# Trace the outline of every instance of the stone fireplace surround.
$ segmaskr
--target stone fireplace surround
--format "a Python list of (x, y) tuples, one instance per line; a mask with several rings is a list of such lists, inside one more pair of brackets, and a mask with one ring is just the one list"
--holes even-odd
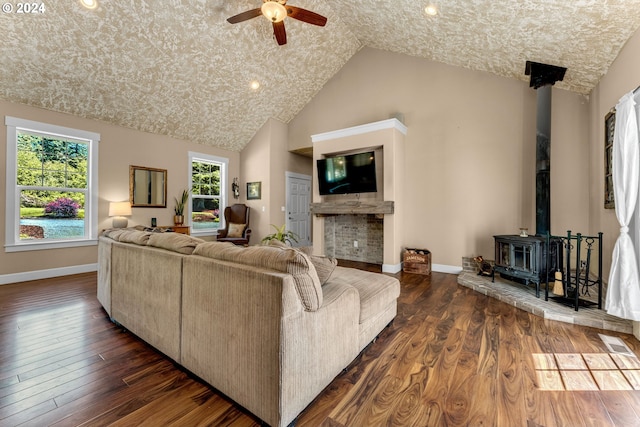
[[(383, 219), (371, 214), (359, 214), (355, 215), (338, 215), (324, 217), (325, 228), (324, 239), (326, 256), (349, 260), (377, 264), (383, 264)], [(357, 246), (353, 242), (357, 242)]]

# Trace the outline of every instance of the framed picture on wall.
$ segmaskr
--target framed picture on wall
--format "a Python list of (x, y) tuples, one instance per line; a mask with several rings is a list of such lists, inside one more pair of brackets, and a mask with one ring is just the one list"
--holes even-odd
[(247, 200), (257, 200), (261, 199), (261, 182), (248, 182), (247, 185)]
[(604, 209), (614, 209), (615, 207), (612, 172), (612, 157), (615, 126), (615, 110), (613, 110), (605, 116), (605, 135), (604, 146), (605, 150), (604, 155)]

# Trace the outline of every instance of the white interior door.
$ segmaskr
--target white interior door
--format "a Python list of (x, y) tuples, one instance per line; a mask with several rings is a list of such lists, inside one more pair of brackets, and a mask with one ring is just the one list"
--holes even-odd
[(295, 246), (311, 246), (311, 217), (310, 210), (311, 188), (311, 178), (310, 176), (291, 173), (287, 173), (286, 177), (287, 193), (286, 197), (287, 203), (286, 228), (296, 233), (299, 237), (299, 241)]

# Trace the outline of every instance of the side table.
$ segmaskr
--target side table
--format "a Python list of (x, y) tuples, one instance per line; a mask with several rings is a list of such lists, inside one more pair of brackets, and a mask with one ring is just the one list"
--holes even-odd
[(189, 226), (176, 225), (172, 226), (161, 226), (157, 228), (172, 230), (177, 233), (186, 234), (186, 235), (190, 235), (190, 228)]

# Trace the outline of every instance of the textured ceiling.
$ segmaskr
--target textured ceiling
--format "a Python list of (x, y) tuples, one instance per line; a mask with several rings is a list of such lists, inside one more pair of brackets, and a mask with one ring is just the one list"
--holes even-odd
[[(285, 21), (289, 42), (280, 48), (273, 39), (270, 23), (262, 17), (231, 26), (225, 18), (261, 6), (261, 0), (100, 0), (99, 10), (85, 10), (78, 0), (39, 0), (45, 3), (44, 14), (0, 13), (0, 98), (137, 129), (240, 151), (270, 116), (288, 123), (323, 86), (361, 47), (366, 46), (427, 58), (436, 61), (523, 80), (526, 59), (569, 68), (564, 80), (555, 86), (587, 95), (606, 71), (626, 41), (640, 25), (640, 0), (437, 0), (440, 14), (430, 18), (422, 12), (428, 1), (410, 0), (290, 0), (291, 4), (320, 13), (329, 19), (326, 27), (313, 26), (289, 18)], [(254, 79), (262, 84), (256, 92), (249, 87)]]

